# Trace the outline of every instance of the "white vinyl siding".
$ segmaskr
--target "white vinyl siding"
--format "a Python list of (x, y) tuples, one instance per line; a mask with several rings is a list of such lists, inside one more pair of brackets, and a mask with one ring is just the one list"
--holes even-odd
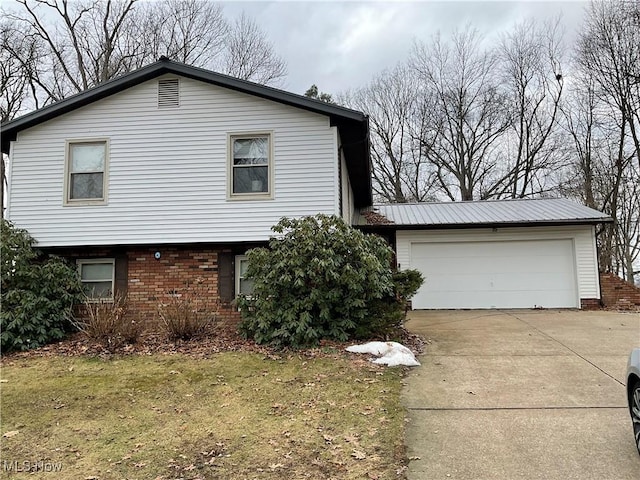
[(470, 247), (479, 242), (502, 242), (506, 244), (510, 242), (529, 241), (551, 241), (566, 240), (571, 241), (574, 258), (570, 259), (573, 264), (578, 299), (589, 299), (600, 298), (597, 262), (593, 226), (566, 226), (564, 227), (525, 227), (499, 228), (495, 231), (489, 228), (475, 229), (445, 230), (422, 230), (398, 231), (396, 235), (397, 247), (397, 261), (400, 269), (416, 268), (412, 263), (412, 249), (414, 245), (428, 243), (467, 243)]
[[(180, 77), (180, 108), (158, 109), (158, 80), (152, 80), (21, 132), (12, 147), (10, 219), (31, 233), (42, 247), (53, 246), (255, 241), (268, 240), (271, 228), (282, 216), (297, 217), (321, 213), (338, 215), (336, 143), (335, 127), (330, 126), (328, 117), (182, 77)], [(234, 132), (272, 132), (273, 172), (273, 201), (228, 202), (228, 135)], [(108, 204), (72, 209), (63, 207), (65, 163), (65, 139), (102, 138), (109, 138)]]

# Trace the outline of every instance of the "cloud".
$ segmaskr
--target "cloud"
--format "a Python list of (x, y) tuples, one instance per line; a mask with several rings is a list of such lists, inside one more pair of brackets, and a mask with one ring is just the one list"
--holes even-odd
[(541, 19), (555, 16), (561, 13), (570, 40), (575, 36), (586, 2), (481, 2), (435, 1), (401, 2), (240, 2), (223, 4), (227, 14), (234, 15), (244, 10), (256, 20), (266, 32), (275, 49), (287, 61), (289, 74), (284, 88), (300, 94), (315, 82), (322, 91), (336, 94), (347, 89), (363, 86), (376, 75), (406, 59), (415, 40), (429, 41), (439, 30), (446, 39), (456, 29), (463, 29), (468, 22), (485, 35), (486, 42), (490, 43), (515, 23), (531, 16)]
[(372, 44), (381, 38), (387, 37), (389, 33), (389, 27), (394, 24), (394, 18), (397, 13), (397, 4), (383, 5), (372, 3), (370, 4), (362, 5), (350, 14), (342, 28), (342, 36), (338, 39), (339, 49), (343, 56), (357, 54), (359, 50), (370, 49)]

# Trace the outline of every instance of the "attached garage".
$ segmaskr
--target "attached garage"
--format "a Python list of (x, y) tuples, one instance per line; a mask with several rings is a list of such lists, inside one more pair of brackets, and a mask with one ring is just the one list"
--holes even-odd
[(383, 205), (361, 215), (371, 228), (374, 221), (378, 226), (369, 230), (384, 233), (395, 240), (398, 269), (417, 269), (423, 273), (425, 282), (412, 301), (413, 309), (571, 308), (579, 308), (599, 302), (600, 292), (595, 235), (595, 224), (610, 221), (606, 215), (565, 199), (546, 199), (474, 202)]
[(579, 307), (574, 261), (573, 242), (568, 239), (555, 240), (529, 240), (479, 241), (441, 243), (437, 242), (412, 243), (410, 247), (410, 267), (422, 271), (426, 282), (413, 300), (413, 308), (418, 309), (447, 309), (464, 308), (473, 309), (496, 308), (567, 307)]

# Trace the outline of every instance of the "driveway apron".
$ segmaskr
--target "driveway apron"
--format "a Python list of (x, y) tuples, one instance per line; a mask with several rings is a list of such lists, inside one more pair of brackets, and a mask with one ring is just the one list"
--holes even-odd
[(422, 365), (409, 373), (403, 392), (403, 403), (408, 412), (406, 439), (410, 461), (408, 476), (410, 480), (435, 479), (561, 479), (636, 480), (640, 478), (640, 458), (635, 450), (625, 395), (624, 374), (628, 354), (634, 346), (640, 345), (640, 315), (636, 313), (592, 312), (569, 310), (511, 310), (507, 311), (416, 311), (411, 314), (406, 328), (427, 338), (424, 354), (420, 358)]

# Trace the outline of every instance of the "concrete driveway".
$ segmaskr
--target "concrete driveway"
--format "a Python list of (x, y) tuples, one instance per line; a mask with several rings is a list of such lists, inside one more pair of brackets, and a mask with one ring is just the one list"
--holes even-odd
[(640, 476), (640, 457), (635, 449), (625, 394), (624, 373), (628, 354), (634, 346), (640, 346), (640, 314), (565, 310), (513, 310), (509, 311), (417, 311), (411, 313), (407, 326), (410, 331), (422, 334), (428, 341), (420, 366), (409, 373), (403, 392), (403, 402), (408, 411), (406, 440), (410, 459), (409, 479), (501, 479), (559, 479), (638, 480)]

